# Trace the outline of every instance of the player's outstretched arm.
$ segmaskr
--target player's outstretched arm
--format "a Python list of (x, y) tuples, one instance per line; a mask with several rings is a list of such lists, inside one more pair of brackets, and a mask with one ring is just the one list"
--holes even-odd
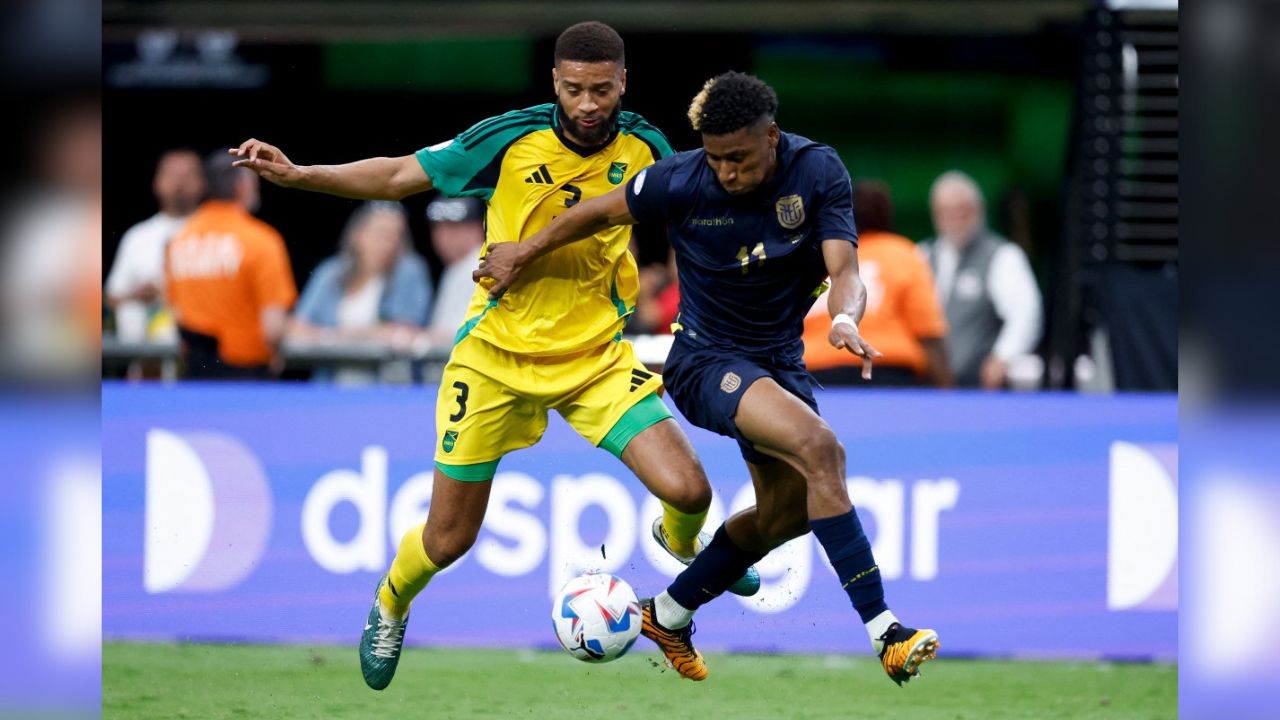
[(228, 151), (239, 158), (233, 165), (250, 169), (273, 184), (356, 199), (375, 200), (399, 200), (408, 195), (432, 189), (432, 181), (414, 155), (391, 158), (386, 157), (372, 158), (339, 165), (296, 165), (277, 147), (256, 139), (251, 139)]
[(539, 232), (521, 242), (503, 242), (489, 245), (473, 277), (477, 283), (486, 278), (492, 279), (488, 295), (495, 299), (514, 282), (524, 268), (535, 259), (557, 248), (588, 237), (613, 226), (634, 224), (636, 220), (631, 214), (625, 196), (625, 185), (611, 192), (577, 204), (555, 219)]
[(831, 285), (828, 297), (828, 307), (833, 321), (828, 340), (835, 348), (848, 350), (863, 359), (862, 379), (871, 380), (873, 359), (882, 354), (860, 336), (856, 323), (860, 321), (864, 313), (867, 293), (858, 270), (856, 246), (845, 240), (827, 240), (822, 243), (822, 250)]

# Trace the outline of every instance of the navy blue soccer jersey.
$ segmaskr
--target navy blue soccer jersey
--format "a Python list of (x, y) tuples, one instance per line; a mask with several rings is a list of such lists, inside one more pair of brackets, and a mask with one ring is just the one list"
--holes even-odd
[(857, 243), (849, 175), (834, 149), (794, 134), (782, 133), (777, 150), (777, 167), (771, 179), (747, 195), (735, 196), (724, 191), (701, 149), (666, 157), (635, 176), (627, 186), (626, 197), (632, 215), (640, 224), (665, 223), (676, 255), (681, 296), (677, 330), (697, 345), (798, 358), (802, 353), (803, 319), (828, 275), (821, 250), (822, 241), (837, 239)]

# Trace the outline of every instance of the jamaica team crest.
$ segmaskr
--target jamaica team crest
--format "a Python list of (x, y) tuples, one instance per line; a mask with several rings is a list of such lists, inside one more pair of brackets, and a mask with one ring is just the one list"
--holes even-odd
[(624, 162), (613, 162), (608, 172), (607, 177), (610, 183), (616, 185), (621, 183), (625, 176), (628, 164)]
[(458, 438), (459, 432), (455, 430), (448, 430), (444, 433), (444, 437), (442, 443), (442, 448), (445, 453), (450, 453), (454, 448)]
[(794, 229), (800, 226), (805, 220), (804, 206), (800, 195), (788, 195), (779, 199), (775, 204), (778, 221), (785, 229)]

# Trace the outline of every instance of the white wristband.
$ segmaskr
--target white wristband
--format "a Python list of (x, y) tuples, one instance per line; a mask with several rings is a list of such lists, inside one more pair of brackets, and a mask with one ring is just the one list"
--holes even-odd
[(856, 324), (848, 314), (841, 313), (832, 318), (832, 326), (843, 323), (850, 325), (856, 333), (858, 329)]

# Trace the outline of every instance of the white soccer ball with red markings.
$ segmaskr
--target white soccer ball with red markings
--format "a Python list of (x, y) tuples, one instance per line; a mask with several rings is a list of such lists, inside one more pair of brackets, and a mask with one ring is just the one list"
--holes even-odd
[(635, 592), (624, 580), (607, 573), (586, 573), (568, 581), (557, 595), (552, 608), (553, 627), (561, 646), (572, 656), (585, 662), (600, 663), (609, 662), (623, 656), (631, 647), (641, 632), (642, 612)]

